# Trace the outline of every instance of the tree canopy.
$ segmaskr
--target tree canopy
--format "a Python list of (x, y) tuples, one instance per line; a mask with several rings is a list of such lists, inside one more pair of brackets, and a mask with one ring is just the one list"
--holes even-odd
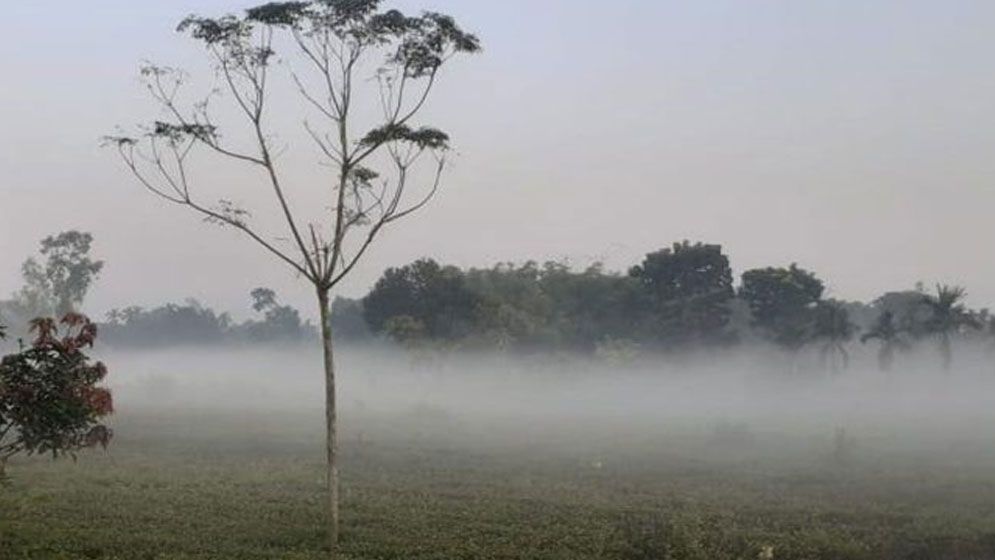
[(808, 342), (812, 334), (812, 320), (816, 306), (824, 291), (824, 284), (812, 273), (793, 264), (786, 268), (771, 267), (743, 272), (739, 296), (749, 305), (753, 325), (763, 331), (772, 342), (789, 349), (796, 350)]
[(637, 279), (645, 287), (654, 310), (656, 331), (665, 338), (679, 342), (719, 340), (728, 334), (724, 332), (731, 314), (729, 303), (734, 296), (733, 277), (728, 257), (722, 253), (721, 246), (684, 241), (673, 246), (647, 255), (642, 264), (631, 269), (630, 276)]

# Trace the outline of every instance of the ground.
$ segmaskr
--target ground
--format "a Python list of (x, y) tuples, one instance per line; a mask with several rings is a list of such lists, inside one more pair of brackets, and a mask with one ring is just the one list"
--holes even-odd
[[(922, 462), (913, 451), (876, 453), (857, 440), (854, 450), (840, 449), (832, 437), (793, 439), (733, 426), (639, 434), (607, 426), (574, 432), (571, 437), (521, 428), (487, 435), (437, 411), (417, 410), (368, 423), (343, 435), (342, 557), (352, 559), (566, 559), (601, 558), (634, 559), (995, 559), (995, 473), (987, 459)], [(10, 486), (0, 491), (0, 558), (325, 559), (322, 499), (323, 469), (318, 415), (175, 412), (120, 414), (111, 452), (87, 451), (75, 462), (36, 458), (12, 463)], [(978, 455), (979, 449), (957, 448), (958, 456)]]

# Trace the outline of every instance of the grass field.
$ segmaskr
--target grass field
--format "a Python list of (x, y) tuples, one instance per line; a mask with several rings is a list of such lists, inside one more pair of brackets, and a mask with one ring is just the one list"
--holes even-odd
[[(664, 430), (636, 435), (613, 426), (575, 426), (570, 438), (552, 428), (542, 433), (525, 425), (490, 429), (485, 422), (473, 427), (431, 409), (363, 420), (364, 432), (347, 432), (343, 449), (343, 557), (357, 559), (551, 558), (684, 559), (762, 558), (767, 546), (776, 559), (995, 559), (995, 471), (984, 449), (974, 449), (975, 458), (926, 461), (912, 450), (883, 453), (860, 448), (845, 465), (832, 458), (832, 439), (744, 433), (736, 430)], [(79, 461), (21, 460), (12, 464), (13, 485), (0, 492), (0, 558), (177, 558), (323, 558), (320, 419), (316, 415), (276, 413), (251, 415), (162, 412), (119, 415), (112, 453), (88, 452)]]

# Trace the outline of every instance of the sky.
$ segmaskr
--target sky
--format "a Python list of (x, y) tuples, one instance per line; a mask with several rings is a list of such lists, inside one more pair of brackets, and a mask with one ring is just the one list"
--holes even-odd
[[(337, 293), (351, 297), (363, 295), (385, 268), (426, 256), (461, 266), (487, 266), (499, 261), (562, 260), (581, 266), (602, 260), (609, 269), (624, 270), (652, 251), (683, 239), (723, 244), (737, 275), (752, 267), (798, 263), (825, 278), (832, 298), (869, 300), (886, 291), (939, 282), (965, 285), (975, 306), (995, 305), (995, 264), (984, 243), (995, 235), (995, 126), (995, 3), (987, 1), (696, 0), (691, 1), (594, 0), (406, 0), (388, 5), (447, 12), (483, 39), (485, 51), (448, 66), (425, 112), (425, 120), (450, 132), (458, 149), (439, 196), (428, 209), (388, 231)], [(20, 264), (46, 235), (77, 227), (95, 235), (94, 253), (108, 263), (85, 308), (98, 317), (110, 308), (195, 299), (238, 315), (249, 312), (249, 291), (258, 286), (273, 287), (289, 302), (311, 311), (314, 297), (304, 281), (233, 231), (219, 229), (142, 191), (111, 151), (100, 148), (100, 136), (159, 115), (138, 81), (138, 67), (147, 60), (195, 70), (205, 61), (197, 46), (174, 31), (177, 22), (191, 12), (214, 16), (252, 6), (231, 0), (93, 1), (48, 0), (5, 6), (0, 28), (0, 98), (0, 298), (18, 289)], [(319, 206), (327, 174), (300, 137), (283, 136), (293, 204), (300, 208)], [(207, 195), (231, 187), (265, 224), (273, 209), (264, 186), (238, 170), (203, 159), (196, 183)], [(297, 126), (298, 98), (277, 103), (280, 126)]]

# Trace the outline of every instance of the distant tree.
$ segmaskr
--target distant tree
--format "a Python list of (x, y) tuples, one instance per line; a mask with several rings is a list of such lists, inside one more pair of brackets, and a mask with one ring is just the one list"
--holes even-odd
[(551, 307), (551, 331), (555, 333), (557, 341), (569, 349), (595, 352), (599, 344), (609, 338), (634, 342), (646, 332), (647, 312), (638, 281), (626, 276), (605, 272), (601, 264), (596, 263), (580, 271), (573, 271), (565, 265), (558, 263), (547, 263), (543, 268), (539, 278), (541, 291), (549, 300)]
[(929, 309), (930, 314), (924, 325), (926, 332), (937, 338), (944, 370), (949, 371), (952, 361), (951, 335), (967, 329), (981, 329), (982, 326), (970, 311), (962, 304), (966, 294), (965, 288), (938, 284), (936, 288), (936, 293), (922, 296), (922, 303)]
[(660, 335), (666, 339), (682, 344), (690, 341), (715, 342), (729, 338), (726, 330), (731, 313), (730, 302), (735, 295), (732, 273), (727, 256), (723, 254), (721, 246), (684, 241), (662, 250), (648, 254), (641, 265), (631, 268), (629, 275), (640, 282), (648, 292), (654, 311), (654, 322)]
[(252, 309), (258, 312), (264, 312), (270, 309), (277, 307), (277, 298), (274, 290), (266, 288), (256, 288), (250, 292), (253, 302)]
[(813, 274), (793, 264), (788, 268), (767, 268), (750, 270), (743, 274), (739, 295), (749, 305), (753, 326), (763, 331), (772, 342), (793, 352), (799, 349), (809, 341), (812, 334), (815, 307), (824, 290), (824, 284)]
[(824, 368), (828, 368), (834, 373), (838, 373), (841, 367), (845, 369), (849, 367), (849, 354), (845, 345), (852, 339), (856, 331), (856, 326), (850, 321), (848, 312), (843, 303), (833, 300), (825, 300), (817, 302), (814, 313), (812, 340), (819, 344), (820, 361)]
[(310, 324), (305, 324), (301, 319), (299, 311), (288, 305), (280, 305), (275, 291), (267, 288), (256, 288), (250, 294), (253, 300), (253, 309), (263, 314), (263, 321), (252, 321), (246, 324), (245, 328), (250, 339), (257, 342), (296, 341), (301, 341), (309, 338)]
[(893, 323), (896, 328), (904, 333), (911, 339), (920, 338), (929, 334), (926, 330), (927, 323), (931, 315), (931, 310), (924, 302), (924, 292), (918, 287), (914, 290), (894, 291), (885, 293), (872, 302), (872, 307), (878, 311), (878, 315), (887, 312), (891, 314)]
[(32, 321), (31, 330), (35, 337), (30, 346), (0, 359), (0, 479), (4, 476), (6, 464), (11, 457), (20, 453), (33, 454), (49, 453), (56, 457), (67, 454), (75, 457), (75, 452), (98, 441), (106, 446), (110, 432), (98, 422), (114, 411), (110, 391), (98, 385), (106, 377), (107, 369), (101, 362), (92, 362), (83, 351), (93, 345), (97, 327), (81, 314), (68, 314), (61, 320), (62, 332), (54, 319), (39, 318)]
[(473, 331), (480, 299), (468, 289), (463, 272), (452, 266), (442, 266), (432, 259), (423, 259), (402, 267), (388, 269), (363, 300), (363, 312), (368, 325), (374, 333), (386, 333), (388, 323), (392, 318), (405, 317), (419, 323), (426, 337), (451, 340), (463, 337)]
[(420, 320), (407, 315), (397, 315), (389, 318), (384, 324), (383, 331), (388, 337), (405, 346), (411, 348), (415, 347), (422, 343), (426, 340), (427, 329), (424, 323)]
[(629, 339), (634, 337), (645, 314), (645, 306), (640, 300), (640, 285), (635, 279), (604, 271), (601, 265), (596, 263), (580, 271), (572, 270), (568, 265), (556, 262), (538, 263), (530, 261), (520, 265), (502, 263), (490, 268), (469, 270), (465, 273), (469, 290), (479, 297), (475, 336), (493, 348), (511, 348), (521, 351), (557, 348), (594, 352), (600, 342), (608, 338)]
[(861, 343), (876, 339), (881, 343), (878, 353), (878, 365), (880, 370), (886, 372), (891, 371), (896, 351), (909, 349), (911, 344), (908, 338), (907, 331), (898, 325), (893, 312), (887, 310), (882, 312), (876, 321), (868, 331), (861, 336)]
[(480, 298), (477, 320), (477, 334), (483, 344), (500, 349), (514, 348), (521, 350), (531, 347), (547, 346), (559, 343), (560, 338), (554, 327), (555, 302), (542, 283), (544, 272), (550, 270), (551, 264), (541, 266), (532, 260), (520, 265), (501, 263), (489, 268), (471, 269), (465, 273), (468, 289)]
[[(328, 535), (333, 552), (338, 542), (338, 486), (334, 358), (330, 318), (330, 292), (351, 272), (386, 227), (424, 207), (435, 195), (445, 166), (449, 135), (436, 128), (413, 125), (446, 63), (456, 55), (480, 51), (480, 42), (446, 15), (430, 12), (415, 16), (381, 8), (382, 0), (316, 0), (266, 3), (247, 10), (242, 17), (229, 15), (218, 18), (188, 17), (178, 27), (203, 44), (235, 114), (243, 117), (252, 138), (251, 151), (234, 145), (219, 129), (217, 114), (211, 115), (213, 95), (189, 108), (181, 103), (185, 74), (166, 67), (148, 66), (142, 72), (150, 92), (168, 117), (151, 123), (140, 135), (107, 137), (142, 185), (161, 198), (247, 236), (310, 283), (315, 290), (320, 316), (326, 387)], [(318, 179), (331, 209), (314, 223), (302, 224), (288, 197), (288, 180), (279, 158), (284, 146), (277, 145), (270, 104), (272, 94), (296, 88), (318, 121), (305, 120), (304, 129), (324, 157), (318, 175), (331, 168), (335, 176)], [(194, 193), (190, 156), (195, 148), (257, 170), (274, 196), (275, 210), (285, 224), (289, 246), (278, 243), (249, 222), (249, 212), (228, 200), (205, 200)], [(408, 187), (420, 176), (415, 164), (431, 157), (424, 193), (413, 195)], [(273, 63), (279, 59), (290, 70), (281, 89)], [(356, 117), (376, 119), (371, 128), (362, 127)], [(362, 95), (364, 85), (371, 85), (375, 91)]]
[(355, 341), (368, 339), (371, 333), (364, 319), (362, 301), (343, 297), (336, 297), (332, 303), (331, 314), (331, 320), (333, 331), (341, 338)]
[(869, 330), (880, 316), (880, 310), (876, 309), (873, 303), (867, 303), (859, 301), (837, 301), (846, 311), (850, 319), (854, 324), (858, 332)]
[(82, 303), (90, 287), (104, 266), (103, 261), (91, 259), (89, 255), (93, 239), (91, 234), (72, 230), (42, 239), (40, 252), (42, 261), (30, 258), (22, 265), (22, 274), (25, 284), (15, 299), (21, 315), (28, 317), (55, 314), (61, 316), (77, 310)]

